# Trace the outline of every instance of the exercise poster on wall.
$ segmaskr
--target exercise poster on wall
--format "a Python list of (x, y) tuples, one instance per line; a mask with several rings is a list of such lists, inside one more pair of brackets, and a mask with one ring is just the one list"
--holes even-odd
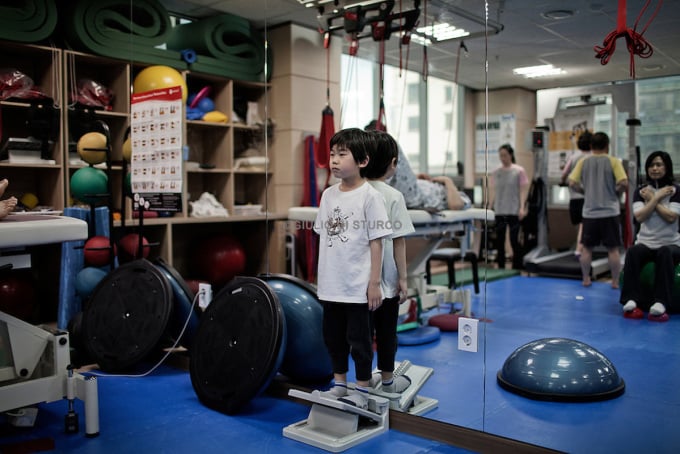
[(146, 209), (153, 211), (181, 211), (182, 173), (182, 91), (180, 86), (159, 89), (133, 94), (131, 101), (131, 133), (132, 155), (130, 167), (132, 193), (143, 197)]
[(486, 117), (482, 116), (476, 116), (475, 127), (476, 132), (475, 139), (475, 173), (481, 173), (490, 172), (500, 166), (500, 162), (497, 151), (501, 144), (509, 143), (515, 149), (516, 131), (516, 120), (514, 114), (488, 115), (488, 130), (486, 127)]
[(553, 119), (554, 130), (549, 133), (548, 148), (548, 176), (551, 178), (560, 178), (563, 170), (568, 160), (576, 150), (576, 143), (581, 133), (587, 130), (592, 131), (595, 119), (595, 110), (594, 106), (580, 106), (558, 111)]

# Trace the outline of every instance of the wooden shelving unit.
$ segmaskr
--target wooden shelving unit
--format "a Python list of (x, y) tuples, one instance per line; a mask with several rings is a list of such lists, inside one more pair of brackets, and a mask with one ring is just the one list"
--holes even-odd
[[(248, 255), (247, 274), (256, 274), (264, 270), (263, 245), (274, 228), (268, 221), (285, 218), (281, 216), (241, 216), (233, 214), (235, 205), (250, 204), (266, 206), (268, 184), (271, 180), (271, 163), (253, 168), (234, 167), (238, 158), (252, 155), (253, 149), (267, 141), (263, 128), (233, 121), (233, 112), (250, 103), (257, 105), (260, 113), (264, 112), (268, 84), (237, 81), (187, 71), (182, 74), (191, 93), (210, 86), (210, 98), (214, 101), (215, 109), (227, 115), (227, 123), (216, 123), (199, 120), (184, 120), (185, 159), (183, 173), (182, 210), (168, 217), (144, 218), (143, 233), (151, 243), (157, 244), (152, 253), (176, 268), (181, 275), (191, 276), (192, 249), (196, 242), (213, 234), (231, 234), (242, 242)], [(112, 205), (114, 211), (121, 211), (124, 206), (125, 218), (114, 223), (114, 238), (125, 230), (137, 229), (140, 223), (133, 216), (130, 199), (122, 195), (124, 165), (122, 147), (130, 122), (130, 93), (134, 77), (145, 65), (63, 49), (0, 41), (5, 67), (15, 68), (29, 76), (48, 97), (44, 104), (55, 110), (58, 118), (52, 153), (55, 164), (19, 164), (0, 162), (0, 178), (8, 178), (11, 182), (9, 194), (19, 196), (28, 192), (34, 193), (42, 204), (59, 211), (73, 204), (69, 183), (73, 173), (86, 164), (79, 160), (74, 146), (82, 134), (90, 131), (97, 122), (104, 122), (110, 130)], [(26, 137), (31, 134), (26, 125), (30, 123), (37, 101), (12, 99), (0, 101), (2, 112), (2, 137)], [(82, 107), (74, 98), (78, 82), (89, 78), (114, 93), (110, 108)], [(198, 199), (203, 192), (210, 192), (230, 213), (230, 217), (200, 218), (191, 216), (190, 202)]]

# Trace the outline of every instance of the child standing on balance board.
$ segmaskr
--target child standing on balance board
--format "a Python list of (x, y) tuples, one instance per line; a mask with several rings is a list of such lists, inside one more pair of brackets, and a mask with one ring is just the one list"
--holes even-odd
[[(323, 192), (314, 226), (314, 231), (320, 235), (317, 292), (324, 309), (323, 318), (323, 335), (332, 363), (334, 379), (334, 386), (323, 395), (366, 409), (368, 404), (368, 390), (372, 367), (372, 341), (369, 312), (378, 308), (382, 302), (381, 281), (381, 272), (383, 249), (383, 239), (392, 234), (383, 197), (365, 180), (365, 169), (369, 161), (369, 155), (373, 142), (369, 134), (357, 128), (340, 130), (331, 139), (329, 168), (340, 181)], [(347, 381), (350, 353), (355, 364), (356, 388), (348, 392)]]
[(402, 393), (411, 385), (411, 379), (405, 375), (393, 376), (397, 346), (397, 330), (399, 306), (408, 297), (406, 250), (406, 235), (415, 231), (402, 193), (385, 182), (396, 173), (399, 153), (398, 145), (391, 135), (382, 131), (374, 130), (369, 132), (373, 137), (375, 143), (365, 172), (370, 184), (383, 195), (393, 234), (384, 241), (382, 272), (382, 290), (384, 298), (381, 306), (372, 313), (372, 322), (377, 348), (377, 366), (380, 371), (371, 377), (371, 386), (387, 393)]

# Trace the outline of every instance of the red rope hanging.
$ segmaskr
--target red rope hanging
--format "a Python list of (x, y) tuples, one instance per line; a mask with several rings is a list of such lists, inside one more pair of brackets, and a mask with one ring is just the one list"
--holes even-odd
[(637, 54), (642, 58), (649, 58), (653, 53), (653, 48), (642, 36), (658, 13), (663, 0), (659, 0), (657, 7), (652, 16), (644, 27), (641, 32), (637, 32), (638, 23), (651, 2), (651, 0), (647, 0), (639, 14), (632, 29), (627, 27), (626, 22), (626, 0), (619, 0), (618, 5), (617, 29), (609, 33), (605, 38), (602, 46), (595, 46), (594, 49), (596, 53), (595, 57), (600, 59), (602, 65), (606, 65), (609, 61), (615, 50), (616, 46), (616, 40), (620, 37), (624, 37), (630, 56), (630, 73), (631, 77), (635, 78), (635, 67), (634, 58)]

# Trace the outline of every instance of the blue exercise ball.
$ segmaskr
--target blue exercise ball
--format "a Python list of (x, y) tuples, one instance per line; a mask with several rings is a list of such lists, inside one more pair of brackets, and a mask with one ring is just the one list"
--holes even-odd
[(530, 342), (516, 349), (506, 360), (502, 368), (497, 375), (497, 381), (502, 388), (526, 397), (539, 400), (572, 401), (591, 401), (611, 399), (624, 393), (625, 385), (611, 361), (595, 348), (579, 341), (563, 338), (545, 338)]
[(86, 267), (77, 273), (75, 281), (75, 290), (80, 297), (86, 299), (90, 297), (98, 284), (107, 274), (107, 272), (100, 268), (94, 267)]
[(198, 102), (197, 108), (201, 111), (205, 113), (215, 110), (215, 105), (212, 99), (205, 97)]
[(317, 297), (315, 289), (304, 281), (289, 275), (277, 274), (259, 276), (272, 288), (278, 298), (283, 310), (286, 324), (287, 337), (285, 351), (279, 372), (295, 381), (311, 383), (329, 380), (332, 376), (332, 364), (323, 339), (323, 308)]

